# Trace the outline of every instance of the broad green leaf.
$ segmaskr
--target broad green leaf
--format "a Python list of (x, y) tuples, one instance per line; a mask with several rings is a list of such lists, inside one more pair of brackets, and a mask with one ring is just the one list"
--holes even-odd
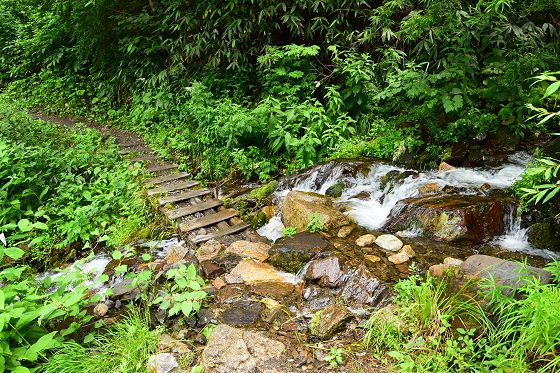
[(549, 85), (546, 90), (544, 96), (545, 98), (552, 95), (553, 94), (560, 88), (560, 80)]
[(20, 219), (17, 224), (19, 229), (23, 232), (28, 232), (32, 230), (33, 228), (33, 224), (27, 219)]
[(6, 255), (12, 259), (17, 260), (21, 258), (25, 253), (25, 251), (16, 247), (8, 247), (10, 248), (5, 248), (3, 251), (5, 255)]
[(48, 334), (42, 336), (39, 340), (29, 347), (25, 353), (25, 359), (32, 361), (36, 361), (40, 352), (47, 349), (54, 347), (56, 343), (53, 339), (57, 332), (55, 331)]

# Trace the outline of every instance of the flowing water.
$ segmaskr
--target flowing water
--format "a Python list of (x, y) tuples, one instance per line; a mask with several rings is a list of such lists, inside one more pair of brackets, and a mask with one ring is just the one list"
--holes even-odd
[[(280, 206), (284, 197), (292, 190), (325, 193), (327, 189), (337, 183), (341, 183), (345, 185), (342, 195), (334, 201), (343, 206), (347, 214), (355, 220), (357, 224), (370, 231), (379, 231), (384, 227), (392, 210), (400, 200), (420, 195), (418, 188), (431, 184), (437, 185), (440, 190), (451, 190), (462, 195), (484, 195), (510, 187), (523, 172), (527, 163), (532, 159), (528, 153), (520, 152), (512, 155), (498, 168), (458, 168), (444, 172), (432, 171), (418, 172), (387, 164), (350, 161), (346, 162), (334, 161), (315, 167), (298, 176), (290, 178), (281, 183), (275, 195), (275, 202)], [(544, 250), (533, 249), (527, 240), (527, 229), (522, 229), (520, 220), (515, 218), (515, 210), (511, 209), (511, 213), (504, 217), (507, 229), (504, 236), (495, 238), (492, 243), (504, 249), (548, 258), (557, 256), (557, 254)], [(257, 232), (262, 235), (274, 240), (282, 236), (283, 224), (278, 214)], [(398, 234), (405, 237), (415, 237), (423, 234), (419, 228)], [(399, 175), (387, 181), (387, 174)]]

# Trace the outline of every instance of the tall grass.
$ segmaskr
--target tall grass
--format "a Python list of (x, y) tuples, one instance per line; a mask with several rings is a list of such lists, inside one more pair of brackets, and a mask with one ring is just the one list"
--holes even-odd
[(146, 371), (146, 362), (149, 356), (156, 352), (160, 330), (150, 330), (148, 313), (133, 309), (128, 314), (95, 339), (90, 347), (85, 347), (74, 342), (65, 343), (53, 354), (45, 365), (41, 367), (41, 371), (47, 373), (133, 373)]

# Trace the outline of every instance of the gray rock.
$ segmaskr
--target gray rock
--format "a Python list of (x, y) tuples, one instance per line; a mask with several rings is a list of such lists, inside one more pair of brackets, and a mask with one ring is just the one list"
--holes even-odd
[(263, 304), (259, 302), (252, 302), (248, 300), (240, 300), (228, 306), (222, 311), (221, 316), (222, 322), (231, 326), (246, 326), (255, 325), (259, 321), (263, 308)]
[(529, 278), (536, 278), (540, 279), (541, 283), (545, 284), (550, 281), (550, 273), (540, 268), (530, 266), (486, 255), (472, 255), (465, 260), (460, 266), (460, 268), (467, 278), (482, 279), (492, 279), (499, 286), (504, 286), (511, 289), (515, 289), (521, 286)]
[(292, 273), (297, 273), (315, 254), (326, 251), (332, 248), (331, 243), (321, 235), (316, 233), (306, 233), (295, 234), (295, 236), (283, 238), (277, 241), (272, 247), (269, 252), (270, 257), (268, 261), (276, 267)]
[(401, 240), (395, 236), (393, 235), (387, 234), (383, 234), (385, 235), (381, 235), (375, 239), (375, 244), (380, 247), (386, 250), (395, 252), (400, 250), (403, 246), (403, 244)]
[(332, 257), (317, 259), (312, 261), (309, 266), (306, 273), (306, 278), (310, 280), (319, 280), (319, 284), (324, 286), (331, 287), (336, 287), (340, 285), (342, 280), (342, 275), (343, 275), (339, 261), (339, 258), (335, 256), (330, 256)]
[(390, 300), (390, 288), (386, 284), (382, 282), (370, 272), (362, 265), (346, 274), (349, 278), (344, 287), (341, 296), (345, 303), (352, 306), (371, 305), (378, 306), (383, 305)]
[(283, 360), (282, 358), (285, 348), (284, 344), (278, 341), (270, 339), (260, 332), (255, 332), (236, 328), (223, 324), (217, 326), (211, 334), (207, 344), (202, 354), (202, 364), (205, 373), (257, 373), (270, 371), (274, 369), (278, 370), (282, 364)]
[(173, 354), (169, 353), (162, 353), (150, 356), (147, 363), (147, 368), (150, 373), (173, 373), (178, 372), (179, 366)]
[(326, 190), (325, 195), (326, 195), (333, 198), (340, 198), (344, 190), (345, 185), (341, 182), (337, 182), (331, 186)]

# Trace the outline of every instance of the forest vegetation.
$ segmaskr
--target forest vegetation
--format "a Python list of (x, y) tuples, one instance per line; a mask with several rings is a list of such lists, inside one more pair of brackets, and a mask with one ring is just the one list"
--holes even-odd
[[(510, 191), (526, 211), (538, 206), (539, 214), (555, 218), (560, 211), (560, 147), (555, 139), (560, 118), (560, 0), (311, 0), (289, 1), (255, 0), (49, 0), (0, 0), (0, 371), (93, 372), (142, 372), (149, 356), (157, 352), (157, 341), (163, 331), (144, 309), (150, 308), (187, 318), (199, 312), (207, 295), (194, 266), (179, 266), (160, 276), (150, 266), (150, 254), (118, 249), (132, 241), (156, 235), (166, 230), (145, 200), (139, 169), (120, 158), (114, 141), (85, 126), (64, 127), (31, 119), (27, 111), (39, 107), (44, 113), (76, 117), (140, 134), (155, 152), (204, 181), (235, 180), (266, 182), (330, 159), (368, 157), (419, 169), (433, 169), (443, 161), (480, 167), (479, 159), (457, 159), (456, 152), (463, 147), (531, 150), (536, 159)], [(552, 280), (548, 285), (528, 278), (515, 292), (485, 284), (490, 298), (483, 299), (452, 287), (452, 281), (414, 273), (395, 285), (394, 312), (374, 311), (361, 327), (365, 332), (359, 348), (397, 371), (471, 372), (560, 371), (560, 265), (554, 261), (544, 267)], [(101, 298), (100, 294), (91, 295), (82, 275), (65, 269), (60, 276), (38, 278), (37, 273), (100, 251), (107, 249), (120, 272), (142, 290), (124, 316), (111, 326), (95, 321), (87, 307)], [(130, 274), (127, 259), (139, 257), (147, 269)], [(335, 369), (342, 360), (342, 350), (330, 350), (328, 360)], [(165, 278), (173, 282), (160, 297), (154, 286)], [(200, 373), (191, 355), (185, 365)]]

